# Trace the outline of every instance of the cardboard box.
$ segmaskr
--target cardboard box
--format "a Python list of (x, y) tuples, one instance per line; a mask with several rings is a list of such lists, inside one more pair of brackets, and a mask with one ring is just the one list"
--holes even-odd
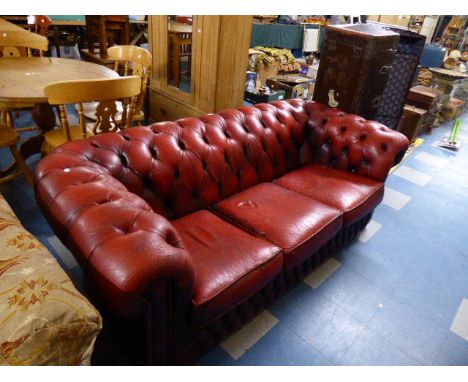
[(301, 68), (299, 71), (299, 75), (300, 74), (315, 80), (317, 76), (318, 70), (319, 65), (317, 59), (314, 64), (309, 64), (304, 60), (306, 59), (299, 59), (296, 61), (300, 64)]
[(462, 114), (465, 109), (466, 105), (466, 102), (462, 100), (455, 98), (450, 98), (450, 100), (446, 106), (442, 109), (441, 115), (444, 119), (449, 121), (453, 120), (457, 118)]
[(398, 17), (398, 15), (381, 15), (379, 21), (379, 22), (388, 24), (392, 24), (397, 25)]
[(274, 77), (278, 75), (280, 66), (280, 62), (279, 61), (275, 61), (275, 62), (269, 65), (266, 65), (262, 64), (259, 69), (258, 72), (258, 79), (261, 81), (262, 85), (266, 83), (268, 78)]
[(307, 99), (309, 94), (309, 89), (310, 83), (315, 81), (305, 76), (297, 75), (290, 75), (288, 76), (279, 76), (267, 79), (267, 85), (273, 90), (284, 90), (286, 99), (294, 98), (298, 98)]
[(255, 66), (256, 58), (260, 55), (264, 53), (260, 51), (253, 49), (249, 49), (249, 70), (257, 72), (257, 78), (262, 84), (266, 83), (267, 78), (277, 76), (279, 72), (279, 70), (281, 63), (278, 59), (269, 64), (268, 65), (262, 62), (257, 69)]
[(411, 16), (407, 15), (399, 15), (395, 23), (395, 25), (406, 27), (408, 27), (409, 24), (411, 19)]
[(246, 91), (244, 93), (244, 99), (247, 101), (255, 104), (260, 103), (266, 103), (274, 101), (279, 100), (285, 99), (285, 91), (283, 90), (278, 90), (269, 94), (265, 94), (261, 95), (257, 93), (253, 93)]

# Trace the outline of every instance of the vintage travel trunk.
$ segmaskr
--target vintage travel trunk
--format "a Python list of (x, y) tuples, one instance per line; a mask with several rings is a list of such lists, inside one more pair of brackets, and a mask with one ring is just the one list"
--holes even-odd
[(409, 89), (410, 89), (425, 42), (425, 36), (412, 32), (396, 28), (388, 28), (400, 35), (398, 46), (394, 61), (377, 111), (376, 120), (392, 129), (397, 129)]
[(426, 117), (427, 111), (413, 106), (405, 105), (402, 116), (400, 122), (398, 126), (398, 130), (407, 137), (412, 144), (416, 140), (417, 136), (422, 132), (422, 128), (425, 117)]
[(333, 107), (337, 107), (343, 111), (360, 115), (365, 118), (375, 120), (379, 106), (395, 56), (399, 39), (399, 34), (379, 26), (368, 24), (355, 24), (353, 25), (339, 25), (327, 27), (321, 57), (313, 99)]

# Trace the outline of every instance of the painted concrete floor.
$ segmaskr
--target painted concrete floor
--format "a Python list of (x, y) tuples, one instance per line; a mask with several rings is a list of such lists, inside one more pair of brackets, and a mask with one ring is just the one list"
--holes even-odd
[[(336, 255), (251, 322), (200, 360), (198, 365), (468, 365), (468, 114), (463, 115), (462, 139), (464, 143), (460, 151), (456, 153), (437, 147), (437, 141), (450, 133), (450, 125), (444, 125), (434, 130), (433, 135), (423, 135), (424, 142), (388, 177), (384, 202), (376, 209), (372, 221), (355, 242)], [(54, 235), (36, 204), (33, 191), (21, 176), (0, 189), (27, 229), (49, 248), (80, 289), (82, 289), (82, 273), (73, 257)], [(30, 123), (27, 114), (17, 120), (17, 127)], [(107, 355), (108, 363), (123, 364), (116, 351), (115, 359)], [(8, 153), (0, 152), (0, 162), (4, 164)], [(33, 167), (38, 160), (37, 156), (27, 161)]]

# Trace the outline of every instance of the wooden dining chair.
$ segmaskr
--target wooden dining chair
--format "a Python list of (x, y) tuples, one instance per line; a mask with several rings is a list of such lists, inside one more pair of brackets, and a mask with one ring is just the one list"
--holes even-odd
[(99, 54), (105, 56), (108, 54), (108, 46), (111, 46), (115, 44), (120, 44), (125, 45), (130, 43), (130, 32), (129, 15), (85, 15), (88, 44), (88, 50), (90, 54), (95, 54), (94, 50), (96, 41), (99, 43)]
[(32, 185), (33, 183), (33, 178), (31, 173), (23, 158), (17, 148), (17, 144), (20, 138), (18, 132), (12, 129), (8, 126), (4, 124), (0, 124), (0, 149), (9, 148), (11, 152), (13, 158), (13, 162), (8, 166), (4, 168), (0, 169), (0, 184), (2, 184), (13, 179), (22, 174), (24, 175), (28, 182)]
[[(152, 56), (148, 50), (137, 46), (127, 45), (117, 45), (108, 49), (108, 58), (115, 61), (114, 70), (123, 76), (136, 75), (141, 78), (141, 89), (140, 93), (137, 97), (133, 121), (138, 123), (145, 119), (145, 115), (143, 109), (148, 84), (151, 72)], [(85, 116), (94, 121), (97, 103), (89, 103), (83, 105)], [(121, 102), (117, 101), (117, 107), (118, 113), (116, 117), (119, 121), (123, 110)]]
[[(42, 53), (48, 50), (48, 40), (46, 37), (35, 34), (25, 30), (0, 31), (0, 57), (5, 58), (27, 57), (33, 55), (33, 52), (39, 52), (42, 57)], [(0, 102), (0, 116), (2, 123), (6, 123), (10, 128), (14, 129), (14, 120), (11, 112), (31, 111), (35, 104), (19, 103), (14, 105)], [(31, 127), (17, 128), (16, 131), (26, 131), (37, 130), (36, 126)]]
[(34, 50), (39, 51), (41, 56), (48, 50), (48, 39), (43, 36), (35, 34), (25, 30), (4, 30), (0, 32), (0, 57), (6, 58), (17, 57), (23, 57), (32, 56)]
[[(135, 110), (136, 100), (141, 90), (141, 78), (137, 76), (130, 76), (113, 79), (85, 80), (63, 81), (50, 84), (43, 89), (50, 105), (57, 106), (60, 119), (60, 127), (49, 131), (44, 134), (44, 140), (42, 152), (45, 156), (54, 148), (68, 141), (86, 138), (101, 133), (118, 131), (131, 127), (133, 114)], [(98, 102), (93, 123), (86, 123), (83, 107), (83, 103)], [(79, 117), (79, 124), (73, 126), (69, 123), (66, 105), (75, 103)], [(115, 100), (121, 101), (123, 109), (121, 117), (117, 118), (118, 111)]]

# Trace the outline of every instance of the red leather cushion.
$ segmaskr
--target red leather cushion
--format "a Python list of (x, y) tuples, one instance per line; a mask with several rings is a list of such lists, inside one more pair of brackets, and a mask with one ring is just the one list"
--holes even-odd
[(286, 268), (290, 269), (299, 264), (334, 236), (342, 226), (341, 212), (331, 207), (292, 191), (271, 183), (262, 183), (216, 204), (213, 209), (228, 220), (255, 234), (268, 240), (283, 248)]
[(209, 211), (202, 210), (178, 219), (172, 222), (191, 256), (197, 276), (192, 299), (195, 307), (194, 319), (196, 324), (206, 324), (251, 297), (279, 274), (283, 266), (283, 255), (280, 248), (262, 239), (255, 237), (224, 221)]
[(358, 175), (343, 171), (334, 169), (323, 165), (312, 164), (293, 171), (283, 176), (275, 181), (279, 185), (307, 196), (334, 207), (343, 212), (343, 220), (345, 226), (356, 221), (370, 212), (382, 201), (384, 193), (384, 184)]

